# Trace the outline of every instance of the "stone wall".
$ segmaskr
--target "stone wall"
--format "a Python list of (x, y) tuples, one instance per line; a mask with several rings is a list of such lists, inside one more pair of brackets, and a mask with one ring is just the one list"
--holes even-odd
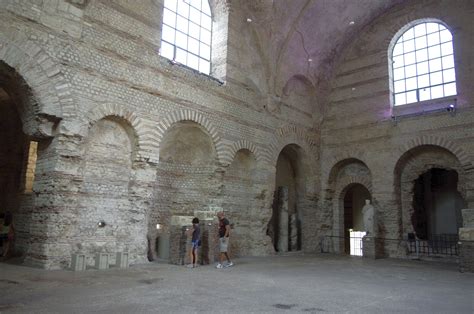
[[(301, 222), (301, 248), (309, 252), (319, 251), (318, 240), (321, 235), (339, 233), (337, 223), (341, 213), (335, 210), (348, 184), (359, 183), (368, 189), (380, 218), (381, 236), (398, 239), (404, 234), (401, 194), (406, 188), (402, 183), (403, 155), (419, 146), (437, 146), (452, 154), (442, 160), (458, 170), (460, 189), (469, 207), (474, 201), (472, 161), (474, 145), (470, 138), (474, 125), (472, 78), (473, 68), (471, 47), (474, 39), (471, 23), (472, 8), (469, 1), (460, 1), (456, 7), (445, 1), (407, 1), (363, 28), (338, 60), (327, 100), (304, 75), (297, 75), (282, 84), (275, 76), (282, 64), (270, 65), (269, 39), (245, 18), (252, 8), (243, 1), (211, 1), (215, 19), (214, 77), (203, 75), (158, 56), (163, 1), (94, 0), (86, 1), (6, 0), (0, 2), (0, 72), (9, 74), (8, 95), (16, 99), (21, 128), (29, 139), (38, 142), (37, 160), (33, 193), (21, 199), (22, 214), (13, 218), (25, 228), (23, 251), (27, 263), (48, 268), (68, 267), (73, 253), (83, 250), (89, 253), (129, 250), (131, 264), (157, 257), (152, 251), (158, 234), (155, 225), (160, 222), (166, 228), (173, 215), (190, 215), (197, 210), (224, 209), (234, 225), (233, 249), (237, 255), (260, 255), (274, 252), (266, 230), (272, 214), (273, 195), (277, 184), (276, 165), (281, 152), (289, 147), (296, 153), (292, 166), (296, 169), (295, 184), (297, 190), (295, 203)], [(453, 32), (458, 90), (455, 115), (441, 112), (392, 118), (387, 53), (393, 37), (407, 22), (426, 17), (437, 18), (445, 22)], [(385, 255), (400, 256), (399, 248), (386, 246)], [(188, 127), (199, 129), (200, 138), (186, 136)], [(21, 138), (20, 126), (8, 130)], [(16, 152), (5, 159), (19, 163)], [(98, 220), (105, 220), (106, 227), (97, 229)], [(8, 113), (8, 120), (13, 119), (14, 113)]]
[[(407, 228), (407, 217), (401, 217), (409, 210), (412, 200), (408, 195), (413, 187), (413, 180), (423, 171), (438, 165), (444, 169), (455, 169), (460, 176), (458, 188), (468, 205), (474, 201), (472, 188), (473, 176), (471, 163), (474, 147), (469, 135), (474, 129), (473, 90), (469, 85), (473, 75), (472, 51), (467, 48), (473, 45), (474, 31), (470, 25), (472, 7), (470, 1), (459, 1), (455, 7), (447, 2), (434, 1), (408, 2), (380, 17), (365, 27), (346, 49), (337, 62), (336, 71), (331, 83), (331, 92), (326, 105), (327, 110), (322, 124), (321, 139), (321, 179), (323, 199), (336, 201), (337, 196), (331, 194), (331, 174), (338, 162), (349, 159), (357, 159), (364, 163), (372, 175), (368, 182), (374, 205), (379, 213), (381, 238), (401, 239)], [(392, 39), (400, 29), (408, 23), (423, 18), (437, 19), (445, 23), (453, 34), (454, 53), (458, 95), (449, 99), (457, 105), (455, 115), (445, 111), (428, 112), (424, 107), (413, 108), (417, 114), (405, 115), (391, 107), (390, 94), (388, 55)], [(404, 256), (404, 248), (394, 244), (385, 246), (385, 255)], [(351, 175), (342, 174), (335, 180), (346, 184), (358, 180)], [(427, 157), (434, 149), (440, 152), (431, 159)], [(323, 203), (321, 210), (326, 211), (332, 210)], [(402, 173), (399, 168), (402, 163), (407, 171)], [(412, 161), (404, 160), (407, 155)]]
[[(157, 255), (146, 246), (157, 239), (156, 224), (161, 222), (165, 227), (172, 214), (185, 214), (215, 206), (224, 208), (234, 222), (236, 254), (267, 254), (272, 251), (266, 232), (266, 225), (270, 219), (276, 157), (285, 144), (296, 144), (305, 149), (314, 144), (304, 130), (311, 127), (311, 117), (298, 111), (297, 104), (286, 104), (284, 115), (275, 115), (265, 108), (275, 100), (268, 100), (263, 65), (250, 62), (259, 38), (251, 35), (242, 47), (243, 30), (248, 26), (239, 8), (218, 0), (213, 7), (216, 17), (216, 42), (221, 42), (214, 71), (221, 81), (172, 63), (158, 55), (161, 26), (162, 1), (93, 1), (7, 1), (0, 2), (0, 60), (17, 71), (31, 89), (35, 101), (25, 101), (23, 111), (32, 115), (31, 124), (22, 126), (30, 136), (38, 139), (38, 158), (32, 201), (23, 205), (30, 206), (30, 239), (25, 258), (26, 263), (49, 268), (68, 267), (72, 253), (129, 251), (131, 263), (140, 262)], [(179, 145), (180, 138), (171, 139), (171, 144), (166, 144), (166, 137), (172, 128), (179, 128), (184, 121), (196, 124), (205, 133), (214, 152), (210, 163), (200, 165), (166, 160), (161, 157), (168, 149)], [(239, 149), (251, 149), (259, 169), (240, 173), (235, 179), (236, 167), (231, 165)], [(302, 195), (301, 211), (315, 206), (312, 195)], [(301, 88), (296, 85), (287, 89), (288, 95), (301, 95)], [(100, 220), (107, 222), (104, 228), (96, 227)], [(312, 244), (312, 236), (308, 232), (307, 241)], [(256, 179), (251, 185), (243, 183)], [(19, 221), (27, 218), (15, 217)]]

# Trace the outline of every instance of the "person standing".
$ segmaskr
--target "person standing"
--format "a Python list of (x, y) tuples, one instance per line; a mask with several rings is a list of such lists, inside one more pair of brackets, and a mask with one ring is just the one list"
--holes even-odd
[(198, 249), (201, 243), (201, 235), (199, 223), (199, 220), (196, 216), (192, 221), (193, 226), (191, 230), (190, 231), (192, 235), (191, 247), (190, 256), (191, 264), (188, 265), (189, 268), (193, 268), (197, 267), (198, 259)]
[[(229, 220), (225, 216), (223, 211), (216, 213), (219, 220), (219, 243), (220, 257), (220, 261), (216, 267), (220, 269), (225, 267), (229, 267), (234, 265), (230, 259), (228, 253), (228, 249), (230, 233), (230, 225)], [(227, 260), (227, 265), (226, 263), (224, 267), (224, 258), (228, 259)]]

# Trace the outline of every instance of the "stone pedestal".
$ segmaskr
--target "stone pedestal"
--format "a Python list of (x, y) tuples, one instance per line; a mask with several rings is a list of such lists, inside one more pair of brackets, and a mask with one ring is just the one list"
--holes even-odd
[(200, 223), (201, 231), (201, 245), (199, 254), (201, 259), (201, 264), (205, 265), (213, 263), (217, 261), (219, 257), (218, 240), (218, 233), (217, 235), (218, 226), (217, 222), (212, 220), (207, 220)]
[(288, 252), (289, 227), (288, 204), (288, 187), (278, 187), (278, 195), (279, 199), (278, 206), (279, 219), (278, 242), (278, 252)]
[(362, 242), (363, 245), (362, 249), (363, 253), (363, 257), (368, 258), (375, 259), (380, 258), (382, 257), (383, 247), (383, 243), (381, 243), (380, 239), (367, 235), (363, 237)]
[(108, 269), (109, 267), (109, 254), (107, 253), (97, 253), (95, 257), (95, 268), (102, 270), (103, 269)]
[(375, 247), (375, 242), (373, 237), (368, 236), (364, 236), (362, 240), (363, 248), (362, 247), (363, 253), (363, 257), (375, 259), (376, 258)]
[(158, 237), (158, 257), (165, 260), (168, 260), (170, 256), (170, 235), (168, 231), (166, 232), (162, 232)]
[(117, 252), (116, 255), (116, 267), (123, 268), (129, 268), (129, 253), (127, 252)]
[(86, 255), (84, 254), (73, 254), (72, 257), (71, 265), (71, 269), (74, 271), (82, 271), (86, 270), (87, 262)]
[(463, 228), (459, 228), (459, 260), (460, 270), (468, 272), (474, 272), (474, 209), (462, 209), (463, 224)]
[(172, 216), (169, 231), (169, 260), (171, 264), (182, 265), (190, 262), (189, 254), (190, 242), (191, 238), (186, 231), (191, 228), (193, 216)]
[(186, 226), (178, 226), (174, 225), (170, 227), (170, 245), (169, 254), (170, 252), (169, 260), (171, 264), (182, 265), (186, 264), (185, 263), (186, 254), (187, 250), (186, 249), (187, 243)]

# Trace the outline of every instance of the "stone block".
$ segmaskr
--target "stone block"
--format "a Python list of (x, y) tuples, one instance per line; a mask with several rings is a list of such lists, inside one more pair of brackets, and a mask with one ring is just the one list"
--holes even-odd
[(474, 241), (461, 241), (459, 247), (459, 263), (460, 271), (463, 272), (474, 272)]
[(376, 238), (377, 237), (364, 236), (362, 240), (363, 244), (362, 251), (363, 249), (363, 257), (368, 258), (375, 259), (383, 257), (383, 244), (380, 239)]
[(474, 228), (460, 228), (459, 231), (459, 239), (462, 241), (474, 241)]
[(211, 264), (217, 261), (219, 257), (218, 244), (218, 233), (217, 235), (218, 226), (217, 222), (211, 221), (205, 221), (200, 223), (201, 229), (201, 244), (200, 251), (201, 263), (205, 265), (207, 264)]
[(127, 252), (117, 252), (116, 255), (116, 263), (115, 265), (120, 268), (128, 268), (129, 266), (129, 253)]
[(72, 254), (71, 263), (71, 269), (74, 271), (82, 271), (86, 270), (87, 263), (86, 256), (85, 254)]
[(158, 237), (158, 254), (159, 258), (164, 259), (166, 260), (170, 258), (170, 234), (167, 232), (162, 232)]
[(97, 253), (95, 257), (95, 268), (100, 269), (108, 269), (109, 267), (109, 254), (107, 253)]
[(187, 226), (191, 225), (193, 217), (194, 216), (178, 216), (176, 215), (171, 217), (171, 225), (174, 226), (178, 226), (182, 227), (183, 226)]
[(463, 209), (461, 210), (462, 214), (463, 222), (463, 227), (474, 228), (474, 209)]
[(186, 231), (187, 227), (183, 226), (171, 225), (170, 228), (170, 239), (169, 260), (171, 264), (180, 265), (184, 265), (187, 253), (187, 238)]

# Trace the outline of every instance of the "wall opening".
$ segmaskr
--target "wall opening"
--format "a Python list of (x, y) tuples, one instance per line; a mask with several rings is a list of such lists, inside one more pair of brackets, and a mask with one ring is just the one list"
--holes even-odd
[(458, 183), (458, 173), (454, 170), (449, 170), (438, 168), (432, 168), (421, 175), (414, 181), (413, 194), (413, 211), (411, 218), (413, 229), (417, 237), (422, 240), (432, 240), (433, 237), (439, 235), (457, 235), (459, 229), (462, 225), (461, 209), (465, 207), (465, 202), (457, 189)]
[(272, 208), (273, 213), (269, 224), (267, 233), (271, 238), (276, 252), (298, 251), (302, 249), (301, 220), (301, 213), (298, 209), (300, 198), (304, 196), (304, 185), (301, 170), (301, 148), (296, 145), (288, 145), (283, 149), (278, 158), (276, 169), (276, 181), (274, 195), (274, 200)]
[(38, 142), (34, 141), (29, 141), (28, 148), (26, 154), (26, 158), (25, 162), (23, 178), (24, 182), (23, 183), (23, 190), (25, 193), (29, 193), (33, 192), (33, 184), (35, 176), (36, 164), (37, 160)]
[[(27, 135), (23, 131), (23, 125), (20, 115), (20, 110), (17, 103), (18, 99), (11, 97), (12, 93), (21, 93), (20, 90), (15, 89), (15, 83), (11, 81), (13, 74), (1, 72), (0, 77), (0, 164), (0, 215), (3, 217), (11, 217), (14, 226), (15, 234), (15, 241), (13, 241), (8, 250), (8, 257), (23, 256), (27, 251), (30, 239), (29, 232), (29, 214), (33, 203), (32, 195), (26, 195), (21, 192), (32, 191), (34, 176), (34, 170), (33, 156), (36, 161), (36, 152), (33, 153), (33, 146), (32, 149), (32, 158), (29, 169), (27, 166), (29, 158), (29, 140)], [(2, 241), (1, 246), (2, 255), (7, 246), (6, 241)], [(2, 226), (4, 222), (0, 220)]]
[(364, 222), (363, 218), (362, 209), (364, 206), (366, 200), (371, 200), (370, 192), (361, 184), (352, 184), (347, 190), (344, 196), (343, 203), (344, 209), (343, 213), (344, 227), (344, 253), (358, 256), (362, 256), (362, 238), (365, 234)]

